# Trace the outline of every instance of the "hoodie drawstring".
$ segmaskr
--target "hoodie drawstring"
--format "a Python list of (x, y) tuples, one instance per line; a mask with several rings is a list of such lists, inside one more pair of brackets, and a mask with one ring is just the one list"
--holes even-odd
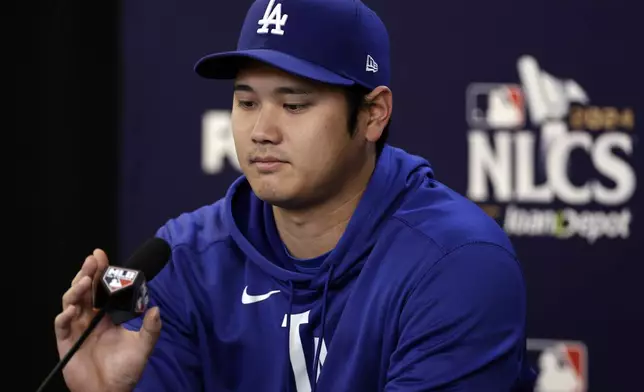
[(317, 346), (315, 350), (315, 358), (313, 364), (313, 379), (312, 392), (316, 392), (318, 372), (317, 372), (320, 354), (325, 334), (325, 326), (326, 312), (328, 297), (328, 292), (329, 284), (332, 279), (333, 272), (335, 265), (331, 265), (329, 272), (328, 277), (325, 283), (323, 297), (322, 311), (321, 318), (321, 335), (317, 343)]
[[(333, 277), (334, 265), (331, 265), (328, 276), (325, 282), (322, 301), (321, 324), (321, 335), (315, 348), (315, 356), (313, 364), (313, 370), (311, 374), (313, 375), (312, 388), (312, 392), (316, 392), (318, 375), (317, 371), (322, 344), (324, 340), (328, 297), (329, 284)], [(291, 316), (293, 305), (294, 296), (293, 291), (293, 282), (289, 280), (289, 309), (286, 318), (286, 358), (290, 358), (290, 336)], [(286, 365), (284, 377), (286, 389), (287, 391), (291, 390), (291, 368)]]
[[(286, 358), (290, 358), (290, 334), (291, 316), (293, 305), (293, 300), (294, 296), (293, 291), (293, 282), (289, 280), (289, 307), (288, 312), (286, 315)], [(291, 367), (286, 365), (285, 370), (285, 375), (284, 373), (286, 390), (289, 391), (290, 389), (290, 381)]]

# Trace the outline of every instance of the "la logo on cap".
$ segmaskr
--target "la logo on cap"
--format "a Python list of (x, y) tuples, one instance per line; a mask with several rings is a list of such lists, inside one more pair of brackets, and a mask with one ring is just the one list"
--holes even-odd
[(258, 34), (268, 34), (269, 32), (268, 27), (272, 25), (275, 27), (270, 30), (270, 34), (279, 35), (284, 35), (284, 30), (282, 29), (286, 23), (288, 16), (287, 14), (282, 15), (282, 6), (281, 2), (275, 5), (275, 0), (270, 0), (262, 19), (258, 20), (258, 24), (262, 26), (257, 31)]

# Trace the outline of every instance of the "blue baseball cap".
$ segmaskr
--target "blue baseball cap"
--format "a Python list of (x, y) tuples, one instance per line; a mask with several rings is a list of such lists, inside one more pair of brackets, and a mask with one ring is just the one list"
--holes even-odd
[(388, 32), (382, 20), (369, 8), (359, 0), (255, 0), (247, 12), (237, 45), (237, 50), (210, 54), (200, 59), (195, 66), (195, 72), (202, 77), (212, 79), (234, 79), (240, 64), (240, 60), (251, 59), (265, 63), (292, 74), (327, 84), (349, 86), (357, 84), (369, 89), (382, 85), (388, 86), (390, 81), (390, 45)]

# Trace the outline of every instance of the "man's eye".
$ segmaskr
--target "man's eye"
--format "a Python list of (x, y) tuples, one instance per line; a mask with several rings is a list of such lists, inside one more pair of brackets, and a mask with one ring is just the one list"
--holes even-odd
[(309, 104), (284, 104), (284, 108), (292, 112), (298, 112), (303, 110), (310, 106)]
[(238, 106), (244, 109), (251, 109), (253, 108), (255, 104), (253, 101), (249, 101), (239, 100), (238, 102)]

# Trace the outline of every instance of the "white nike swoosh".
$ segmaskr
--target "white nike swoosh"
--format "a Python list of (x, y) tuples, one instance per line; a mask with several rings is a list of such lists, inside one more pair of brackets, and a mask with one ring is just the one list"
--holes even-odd
[(249, 295), (247, 292), (248, 287), (247, 285), (244, 289), (242, 296), (242, 303), (245, 304), (250, 304), (263, 301), (267, 299), (272, 295), (280, 292), (280, 290), (274, 290), (262, 295)]

